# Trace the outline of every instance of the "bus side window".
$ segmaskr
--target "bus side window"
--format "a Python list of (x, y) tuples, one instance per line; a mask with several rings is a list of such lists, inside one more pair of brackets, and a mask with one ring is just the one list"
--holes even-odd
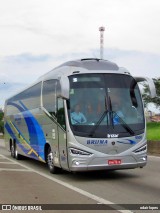
[(57, 101), (57, 121), (63, 128), (64, 129), (66, 130), (65, 117), (64, 105), (63, 100), (62, 98), (58, 98)]
[(55, 116), (56, 112), (56, 94), (57, 96), (56, 91), (56, 80), (48, 80), (44, 82), (43, 85), (43, 90), (42, 94), (43, 100), (43, 106), (50, 114)]

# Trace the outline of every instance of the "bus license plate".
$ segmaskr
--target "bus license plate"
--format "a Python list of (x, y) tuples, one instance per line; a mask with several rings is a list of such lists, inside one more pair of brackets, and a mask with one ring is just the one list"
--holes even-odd
[(115, 159), (113, 160), (108, 160), (108, 165), (120, 165), (121, 164), (121, 160), (119, 159)]

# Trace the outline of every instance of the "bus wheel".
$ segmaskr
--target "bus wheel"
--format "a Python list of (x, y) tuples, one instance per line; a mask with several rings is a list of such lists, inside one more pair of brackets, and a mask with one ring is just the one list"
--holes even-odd
[(19, 153), (18, 155), (17, 146), (15, 142), (15, 156), (16, 160), (20, 160), (21, 159), (21, 155)]
[(54, 166), (53, 157), (53, 151), (52, 153), (50, 146), (48, 149), (47, 159), (47, 163), (50, 173), (54, 174), (58, 173), (59, 169), (58, 167)]
[(11, 157), (15, 158), (15, 145), (13, 141), (11, 143)]

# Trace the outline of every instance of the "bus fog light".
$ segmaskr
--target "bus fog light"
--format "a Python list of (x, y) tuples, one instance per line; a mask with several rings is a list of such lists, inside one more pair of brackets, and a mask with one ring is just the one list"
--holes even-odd
[(145, 161), (147, 160), (147, 157), (143, 157), (142, 160)]
[(73, 161), (73, 164), (78, 165), (76, 166), (80, 165), (79, 161)]

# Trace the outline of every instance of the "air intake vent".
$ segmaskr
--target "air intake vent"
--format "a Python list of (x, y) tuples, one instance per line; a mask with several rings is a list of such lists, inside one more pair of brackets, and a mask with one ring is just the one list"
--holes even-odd
[(96, 60), (98, 62), (101, 60), (97, 58), (83, 58), (85, 59), (81, 59), (81, 61), (94, 60)]

